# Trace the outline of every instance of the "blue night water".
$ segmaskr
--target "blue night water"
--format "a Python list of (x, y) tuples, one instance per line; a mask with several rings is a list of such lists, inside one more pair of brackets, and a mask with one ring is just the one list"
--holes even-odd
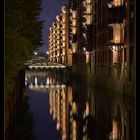
[(56, 130), (56, 123), (52, 118), (52, 117), (49, 112), (49, 93), (44, 93), (33, 91), (27, 89), (27, 94), (29, 97), (30, 98), (29, 101), (30, 110), (28, 110), (32, 113), (34, 124), (33, 133), (36, 138), (36, 140), (61, 140), (61, 132)]

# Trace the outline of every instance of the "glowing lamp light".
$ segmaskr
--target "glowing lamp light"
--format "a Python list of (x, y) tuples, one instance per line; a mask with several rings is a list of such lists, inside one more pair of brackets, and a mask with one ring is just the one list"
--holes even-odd
[(75, 20), (76, 16), (76, 11), (72, 11), (72, 16)]
[(57, 130), (61, 129), (60, 128), (60, 123), (58, 121), (57, 126)]
[(52, 109), (50, 107), (50, 113), (52, 116)]
[(88, 116), (90, 111), (89, 110), (89, 104), (90, 103), (86, 102), (86, 116)]
[(72, 34), (76, 34), (76, 27), (72, 27)]
[(92, 12), (92, 5), (87, 5), (86, 10), (87, 14), (91, 14)]
[(112, 47), (114, 51), (116, 48), (115, 46)]
[(88, 4), (92, 3), (92, 0), (87, 0), (87, 4)]
[(60, 20), (60, 16), (58, 15), (57, 14), (56, 18), (59, 22)]
[(46, 54), (48, 55), (49, 53), (47, 50)]
[(77, 112), (77, 109), (76, 104), (77, 103), (73, 102), (72, 107), (72, 112), (75, 113)]
[(108, 3), (108, 7), (111, 8), (112, 8), (112, 3)]
[(34, 52), (35, 55), (37, 55), (37, 52)]
[(64, 133), (62, 137), (62, 140), (66, 140), (66, 134)]
[(87, 48), (83, 47), (83, 50), (86, 51), (86, 49)]

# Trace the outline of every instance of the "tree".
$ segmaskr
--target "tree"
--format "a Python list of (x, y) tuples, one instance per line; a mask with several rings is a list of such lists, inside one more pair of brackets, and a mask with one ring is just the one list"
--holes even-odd
[(24, 68), (24, 63), (32, 57), (32, 52), (36, 49), (41, 46), (41, 31), (43, 26), (43, 22), (38, 20), (37, 17), (38, 17), (41, 10), (41, 0), (6, 0), (5, 5), (5, 55), (5, 87), (6, 91), (5, 92), (7, 96), (9, 87), (11, 91), (12, 84), (8, 82), (10, 82), (14, 83), (14, 78), (18, 76), (17, 75), (20, 70)]

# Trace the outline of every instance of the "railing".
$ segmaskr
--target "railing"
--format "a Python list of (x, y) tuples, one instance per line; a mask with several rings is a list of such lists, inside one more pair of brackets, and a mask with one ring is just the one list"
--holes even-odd
[(32, 69), (47, 69), (60, 68), (66, 68), (66, 66), (62, 64), (56, 63), (44, 62), (42, 63), (36, 63), (28, 65), (27, 68)]

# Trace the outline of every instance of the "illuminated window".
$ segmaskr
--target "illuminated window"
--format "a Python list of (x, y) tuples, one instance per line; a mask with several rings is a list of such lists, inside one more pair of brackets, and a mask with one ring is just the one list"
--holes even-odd
[(76, 11), (72, 11), (72, 16), (75, 20), (77, 13)]
[(124, 41), (124, 28), (120, 26), (122, 25), (117, 24), (114, 26), (113, 33), (114, 38), (113, 36), (114, 41), (113, 39), (114, 43), (120, 43)]
[(87, 5), (86, 8), (86, 12), (87, 14), (91, 14), (92, 12), (92, 5)]
[(76, 26), (76, 19), (73, 19), (72, 22), (72, 26)]
[(72, 34), (76, 34), (76, 27), (72, 27)]

